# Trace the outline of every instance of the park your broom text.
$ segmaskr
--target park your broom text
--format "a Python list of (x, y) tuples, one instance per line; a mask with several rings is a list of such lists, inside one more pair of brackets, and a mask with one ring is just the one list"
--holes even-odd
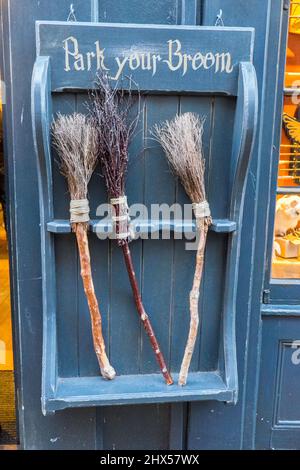
[(157, 53), (144, 49), (140, 50), (138, 46), (122, 51), (120, 55), (113, 57), (106, 49), (101, 47), (100, 41), (96, 41), (90, 50), (86, 51), (86, 47), (82, 51), (78, 40), (74, 36), (70, 36), (63, 41), (63, 46), (65, 58), (65, 65), (64, 70), (67, 72), (75, 72), (95, 70), (108, 72), (112, 80), (118, 80), (124, 72), (141, 70), (150, 72), (154, 76), (160, 67), (166, 67), (172, 72), (180, 71), (183, 77), (189, 70), (196, 71), (200, 69), (207, 70), (211, 70), (215, 73), (224, 73), (229, 74), (233, 72), (233, 63), (231, 54), (228, 52), (202, 52), (198, 51), (191, 54), (184, 51), (180, 40), (176, 39), (171, 39), (165, 42), (165, 52)]

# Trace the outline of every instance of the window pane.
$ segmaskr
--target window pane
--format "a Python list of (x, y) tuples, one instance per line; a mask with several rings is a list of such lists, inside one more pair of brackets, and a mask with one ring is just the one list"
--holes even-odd
[(300, 200), (300, 193), (298, 194), (293, 194), (281, 195), (277, 197), (275, 223), (275, 236), (273, 248), (273, 256), (272, 277), (275, 278), (296, 279), (300, 278)]

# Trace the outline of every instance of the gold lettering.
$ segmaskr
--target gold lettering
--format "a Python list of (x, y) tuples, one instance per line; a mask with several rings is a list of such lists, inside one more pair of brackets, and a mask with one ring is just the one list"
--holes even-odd
[[(133, 51), (131, 54), (111, 57), (111, 52), (107, 55), (110, 59), (115, 61), (115, 66), (114, 75), (110, 78), (117, 81), (122, 75), (127, 67), (133, 71), (140, 70), (152, 72), (152, 77), (157, 73), (159, 62), (165, 63), (171, 72), (180, 71), (183, 77), (190, 69), (196, 71), (202, 68), (208, 70), (213, 68), (215, 73), (224, 73), (231, 74), (234, 68), (232, 57), (230, 52), (213, 52), (209, 51), (204, 53), (199, 51), (192, 54), (183, 51), (182, 42), (178, 39), (171, 39), (167, 41), (167, 49), (164, 56), (147, 51)], [(63, 41), (63, 47), (65, 55), (65, 66), (64, 70), (68, 72), (73, 70), (77, 71), (92, 70), (92, 69), (109, 71), (105, 64), (105, 49), (101, 48), (99, 39), (94, 42), (95, 47), (83, 53), (80, 52), (80, 46), (76, 37), (70, 36)]]
[(84, 71), (85, 69), (83, 55), (81, 54), (79, 54), (75, 57), (79, 57), (74, 61), (74, 67), (76, 71)]
[(153, 77), (156, 73), (157, 69), (157, 62), (160, 62), (161, 60), (161, 56), (159, 55), (153, 54), (152, 57), (152, 75)]
[(193, 70), (197, 70), (203, 66), (203, 55), (199, 52), (197, 52), (193, 57), (192, 62), (192, 66)]
[(105, 66), (104, 61), (104, 53), (105, 49), (102, 49), (101, 50), (99, 41), (95, 41), (96, 49), (97, 66), (97, 70), (110, 70)]
[(92, 66), (92, 58), (96, 57), (94, 52), (87, 52), (86, 57), (87, 55), (87, 70), (90, 71)]
[(140, 56), (141, 62), (141, 66), (142, 70), (151, 70), (151, 54), (149, 53), (141, 53)]
[(82, 54), (79, 53), (79, 47), (78, 42), (76, 38), (72, 36), (71, 36), (63, 41), (65, 53), (65, 71), (68, 72), (71, 70), (70, 61), (70, 57), (73, 57), (75, 61), (74, 66), (76, 70), (84, 70), (84, 63)]
[(182, 75), (183, 77), (186, 73), (188, 68), (188, 66), (189, 61), (192, 61), (192, 56), (188, 54), (183, 54), (183, 71)]
[(216, 53), (215, 56), (215, 73), (220, 72), (232, 73), (233, 69), (232, 62), (231, 54), (229, 53)]
[(115, 76), (113, 77), (109, 77), (113, 80), (118, 80), (120, 77), (127, 61), (128, 61), (128, 57), (124, 57), (122, 61), (119, 57), (116, 57), (115, 59), (117, 63), (118, 67), (118, 71), (117, 71)]
[(205, 59), (203, 62), (203, 65), (205, 69), (209, 69), (215, 65), (215, 57), (213, 53), (211, 52), (210, 52), (206, 54)]
[[(168, 51), (168, 59), (165, 59), (163, 62), (167, 63), (168, 66), (171, 71), (175, 71), (179, 69), (182, 65), (183, 59), (181, 52), (181, 43), (180, 41), (176, 39), (177, 40), (169, 40), (168, 43), (169, 46)], [(176, 64), (174, 64), (174, 60), (175, 56), (178, 59)], [(174, 51), (172, 46), (176, 46), (176, 50)]]
[(138, 53), (134, 53), (129, 56), (129, 66), (131, 70), (135, 70), (140, 67), (141, 61), (140, 62), (140, 57)]

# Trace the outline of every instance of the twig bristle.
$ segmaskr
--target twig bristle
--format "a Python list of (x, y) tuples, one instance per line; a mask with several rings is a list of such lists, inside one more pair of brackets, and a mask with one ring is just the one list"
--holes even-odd
[(166, 121), (163, 125), (154, 127), (154, 136), (161, 144), (165, 152), (170, 165), (173, 171), (179, 178), (186, 192), (193, 203), (201, 203), (206, 199), (204, 174), (205, 172), (205, 161), (203, 155), (202, 144), (202, 140), (204, 119), (201, 120), (195, 113), (185, 113), (176, 117), (171, 121)]
[(136, 127), (139, 113), (132, 120), (128, 119), (130, 110), (133, 103), (131, 90), (126, 92), (122, 89), (112, 88), (109, 82), (107, 75), (103, 74), (97, 76), (95, 92), (92, 92), (90, 110), (96, 124), (98, 136), (98, 155), (100, 162), (102, 171), (110, 198), (118, 197), (124, 194), (125, 190), (125, 181), (128, 165), (128, 150), (130, 141)]
[(52, 123), (52, 129), (53, 145), (56, 150), (60, 160), (59, 162), (61, 173), (66, 177), (71, 199), (86, 199), (88, 190), (88, 184), (97, 164), (97, 134), (95, 127), (91, 118), (79, 113), (74, 113), (70, 115), (62, 115), (59, 113), (56, 120)]

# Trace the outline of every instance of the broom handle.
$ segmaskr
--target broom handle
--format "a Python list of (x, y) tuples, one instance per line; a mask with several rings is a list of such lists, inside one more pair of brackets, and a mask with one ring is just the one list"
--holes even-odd
[(111, 366), (105, 350), (105, 344), (102, 329), (102, 321), (98, 303), (95, 293), (91, 270), (91, 266), (86, 223), (77, 223), (72, 225), (76, 235), (76, 237), (80, 259), (81, 273), (84, 289), (88, 304), (91, 319), (93, 343), (100, 368), (102, 376), (107, 379), (111, 380), (115, 377), (116, 373), (113, 367)]
[(196, 342), (199, 325), (199, 294), (202, 277), (204, 262), (204, 255), (208, 230), (208, 223), (203, 219), (198, 219), (197, 224), (200, 235), (199, 245), (197, 250), (195, 271), (194, 276), (192, 289), (190, 292), (190, 325), (188, 339), (186, 344), (185, 351), (181, 366), (178, 383), (180, 385), (185, 385), (187, 381), (187, 378), (190, 365)]
[(168, 370), (163, 355), (160, 350), (160, 348), (151, 324), (148, 316), (145, 311), (142, 301), (135, 273), (130, 250), (127, 240), (122, 246), (123, 253), (127, 270), (137, 309), (138, 313), (140, 317), (144, 327), (148, 335), (158, 363), (161, 371), (164, 377), (167, 384), (170, 385), (174, 382)]

